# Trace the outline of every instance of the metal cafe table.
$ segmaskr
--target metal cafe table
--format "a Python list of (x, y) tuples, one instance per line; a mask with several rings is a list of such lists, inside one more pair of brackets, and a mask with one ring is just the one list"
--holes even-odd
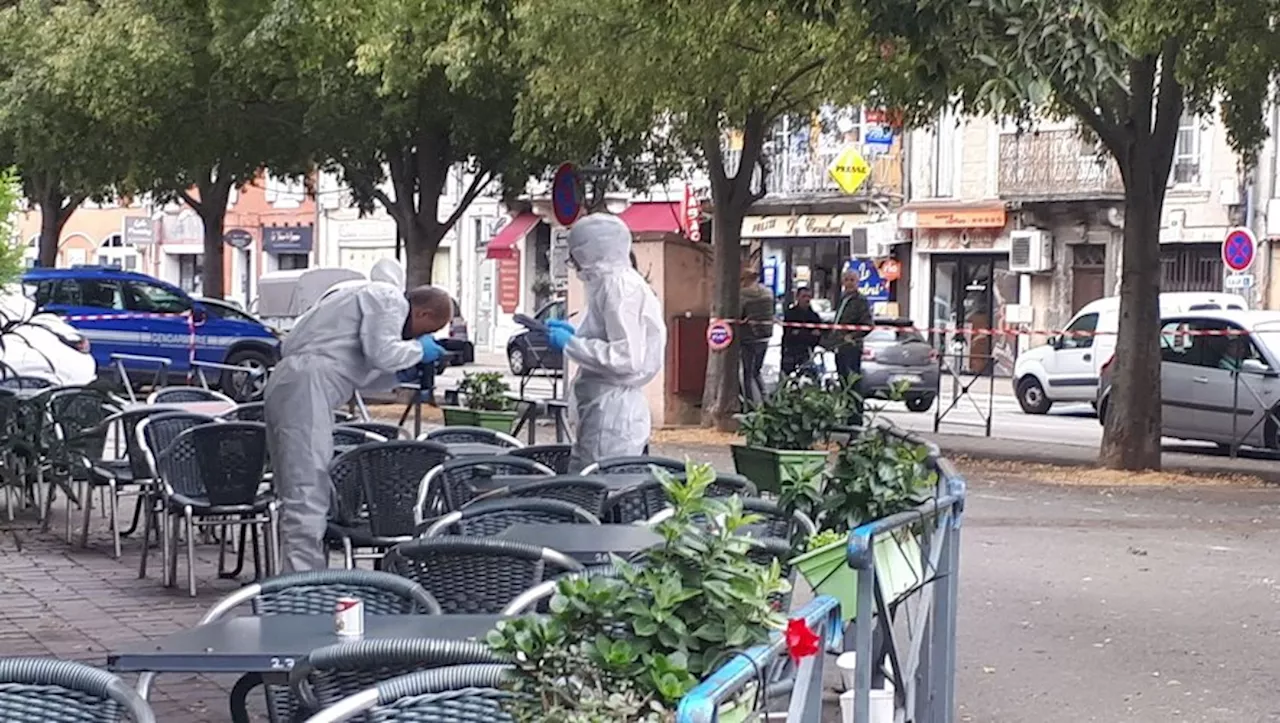
[[(230, 695), (233, 721), (244, 720), (244, 698), (258, 682), (286, 685), (292, 668), (313, 650), (348, 640), (335, 634), (333, 615), (271, 615), (233, 617), (194, 627), (152, 642), (142, 642), (108, 654), (107, 668), (115, 673), (178, 673), (243, 674)], [(364, 639), (424, 639), (465, 640), (482, 639), (503, 617), (499, 615), (366, 615)], [(139, 683), (139, 694), (147, 698), (151, 680), (145, 676)]]
[(589, 525), (579, 524), (541, 524), (519, 523), (508, 528), (497, 537), (556, 550), (586, 565), (607, 564), (612, 553), (624, 558), (662, 543), (664, 538), (646, 526), (622, 524)]

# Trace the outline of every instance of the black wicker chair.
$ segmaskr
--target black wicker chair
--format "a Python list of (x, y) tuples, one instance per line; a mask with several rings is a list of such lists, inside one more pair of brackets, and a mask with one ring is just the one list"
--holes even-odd
[[(140, 421), (135, 430), (135, 441), (146, 462), (148, 478), (158, 480), (157, 458), (183, 432), (194, 427), (218, 422), (216, 418), (197, 413), (177, 411), (166, 411), (148, 416)], [(144, 520), (144, 540), (149, 538), (152, 529), (159, 530), (161, 541), (164, 585), (170, 585), (168, 560), (170, 552), (169, 518), (164, 509), (164, 496), (158, 486), (153, 485), (149, 494), (150, 500)], [(139, 566), (139, 580), (146, 577), (150, 546), (144, 543)]]
[[(816, 533), (816, 526), (808, 516), (798, 511), (789, 516), (776, 502), (759, 498), (747, 497), (739, 497), (744, 512), (762, 519), (741, 529), (739, 533), (763, 539), (768, 538), (795, 540), (800, 536), (807, 537)], [(670, 517), (673, 510), (669, 507), (645, 522), (652, 527)]]
[(405, 439), (406, 431), (398, 425), (387, 422), (365, 421), (354, 421), (342, 424), (341, 427), (363, 430), (377, 435), (389, 441), (395, 441)]
[(420, 523), (429, 516), (427, 512), (444, 513), (458, 510), (484, 494), (475, 486), (478, 481), (487, 478), (506, 476), (554, 476), (553, 471), (534, 461), (510, 456), (485, 458), (466, 458), (453, 460), (434, 471), (425, 479), (417, 504), (417, 511)]
[(511, 450), (507, 453), (511, 456), (529, 459), (537, 462), (553, 470), (559, 475), (568, 475), (573, 473), (569, 470), (573, 446), (565, 444), (549, 444), (530, 446)]
[[(418, 523), (416, 505), (428, 474), (449, 460), (451, 455), (443, 445), (419, 441), (394, 441), (357, 447), (338, 456), (331, 464), (329, 470), (334, 495), (326, 536), (330, 543), (342, 547), (347, 568), (354, 567), (356, 559), (380, 559), (385, 549), (414, 537)], [(372, 552), (357, 554), (356, 549), (366, 549)]]
[(461, 426), (446, 426), (423, 434), (419, 439), (445, 444), (486, 444), (513, 449), (524, 447), (523, 443), (511, 436), (498, 431), (479, 427)]
[(178, 529), (177, 518), (182, 518), (186, 530), (188, 589), (191, 596), (196, 595), (195, 560), (195, 535), (197, 527), (247, 527), (253, 535), (255, 570), (260, 575), (258, 529), (265, 525), (265, 554), (267, 575), (271, 574), (278, 555), (278, 518), (276, 496), (261, 491), (266, 459), (266, 441), (265, 424), (253, 422), (226, 422), (197, 426), (181, 433), (157, 458), (157, 467), (164, 497), (166, 514), (175, 518), (171, 524), (169, 549), (173, 552), (167, 561), (170, 582), (176, 578)]
[(515, 719), (503, 709), (503, 704), (517, 694), (503, 689), (503, 680), (511, 669), (509, 665), (461, 665), (422, 671), (384, 681), (371, 688), (341, 700), (312, 717), (307, 723), (338, 723), (344, 721), (367, 720), (382, 723), (514, 723)]
[(290, 686), (304, 716), (313, 714), (365, 689), (390, 679), (420, 671), (451, 666), (479, 664), (498, 664), (503, 662), (484, 642), (429, 639), (397, 639), (393, 640), (364, 640), (340, 643), (315, 650), (290, 671)]
[(0, 379), (0, 389), (15, 391), (38, 390), (51, 389), (57, 386), (53, 381), (41, 377), (27, 376), (18, 375), (20, 376), (11, 376)]
[[(218, 601), (200, 620), (201, 625), (218, 621), (248, 603), (254, 615), (331, 615), (339, 597), (356, 597), (362, 602), (368, 615), (440, 614), (440, 606), (421, 586), (400, 576), (365, 570), (319, 570), (276, 576), (245, 586)], [(268, 685), (266, 689), (268, 714), (273, 723), (291, 723), (299, 711), (296, 700), (286, 685)], [(250, 674), (241, 678), (234, 687), (231, 698), (232, 711), (244, 711), (248, 693), (263, 681), (260, 675)], [(139, 690), (148, 690), (155, 675), (147, 672), (139, 681)]]
[(148, 405), (167, 404), (181, 404), (207, 402), (223, 402), (229, 405), (236, 405), (235, 400), (219, 392), (201, 387), (185, 386), (172, 386), (158, 389), (147, 398)]
[(503, 540), (457, 537), (419, 539), (404, 543), (390, 550), (384, 560), (384, 569), (420, 583), (440, 604), (446, 614), (497, 614), (517, 596), (547, 579), (568, 571), (581, 571), (581, 564), (554, 550)]
[(344, 425), (339, 425), (334, 428), (333, 439), (333, 444), (335, 448), (335, 454), (341, 451), (347, 451), (352, 448), (366, 444), (386, 442), (387, 438), (372, 432)]
[(610, 493), (610, 486), (597, 478), (566, 476), (559, 476), (542, 481), (511, 487), (505, 496), (514, 499), (549, 499), (572, 503), (586, 510), (597, 517), (602, 518), (606, 501)]
[(80, 505), (87, 505), (86, 495), (90, 494), (90, 472), (91, 462), (102, 459), (108, 430), (103, 424), (108, 418), (120, 411), (114, 398), (100, 390), (84, 388), (53, 391), (48, 398), (47, 407), (53, 433), (49, 449), (54, 479), (49, 487), (46, 503), (46, 520), (52, 504), (54, 494), (60, 483), (67, 492), (68, 499), (66, 527), (66, 538), (68, 543), (72, 542), (71, 529), (72, 485), (79, 485), (81, 489), (77, 496)]
[(228, 421), (248, 421), (265, 422), (265, 411), (263, 402), (248, 402), (240, 404), (224, 413), (220, 415), (220, 418)]
[(607, 475), (611, 473), (627, 474), (648, 473), (655, 467), (677, 473), (686, 473), (687, 463), (668, 458), (652, 456), (639, 456), (637, 457), (623, 457), (606, 460), (590, 465), (583, 469), (581, 474), (585, 476), (598, 475)]
[(115, 675), (82, 663), (44, 658), (16, 657), (0, 659), (0, 719), (6, 723), (118, 723), (125, 720), (134, 723), (155, 723), (155, 716), (146, 701)]
[(512, 525), (524, 523), (539, 524), (600, 524), (599, 519), (587, 510), (571, 503), (546, 499), (497, 499), (477, 503), (438, 518), (423, 533), (425, 537), (437, 537), (454, 535), (468, 537), (493, 537), (499, 535)]
[[(626, 524), (647, 521), (670, 506), (665, 489), (660, 481), (654, 480), (629, 489), (619, 491), (612, 494), (607, 502), (602, 518), (605, 522)], [(713, 497), (726, 497), (736, 495), (745, 498), (756, 494), (755, 486), (743, 477), (724, 475), (718, 475), (715, 481), (708, 487), (707, 494)]]

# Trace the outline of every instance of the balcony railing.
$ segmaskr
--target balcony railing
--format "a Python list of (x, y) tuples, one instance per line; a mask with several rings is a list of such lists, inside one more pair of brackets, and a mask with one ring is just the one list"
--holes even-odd
[(1001, 197), (1015, 199), (1085, 199), (1094, 197), (1113, 198), (1123, 195), (1123, 184), (1115, 161), (1085, 142), (1075, 130), (1015, 134), (1001, 134), (999, 148), (999, 193)]
[[(809, 152), (795, 151), (768, 154), (766, 161), (767, 173), (765, 184), (766, 196), (835, 196), (844, 194), (827, 171), (842, 149)], [(883, 196), (901, 196), (903, 191), (903, 172), (901, 151), (895, 150), (878, 154), (864, 153), (871, 173), (854, 195), (858, 197)], [(725, 150), (726, 171), (732, 176), (736, 174), (741, 151)], [(753, 175), (752, 188), (759, 189), (760, 175), (758, 168)]]

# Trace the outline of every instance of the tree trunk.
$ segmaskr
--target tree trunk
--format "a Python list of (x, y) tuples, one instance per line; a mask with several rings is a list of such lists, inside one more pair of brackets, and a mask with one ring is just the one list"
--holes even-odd
[(1124, 234), (1118, 334), (1112, 376), (1112, 389), (1099, 460), (1107, 468), (1129, 470), (1159, 469), (1161, 465), (1161, 429), (1162, 425), (1159, 290), (1161, 269), (1159, 242), (1161, 190), (1155, 187), (1151, 143), (1138, 141), (1132, 145), (1126, 177)]
[[(741, 229), (745, 209), (734, 208), (733, 199), (716, 198), (713, 190), (712, 240), (714, 276), (712, 318), (735, 319), (739, 317), (741, 261)], [(739, 409), (739, 345), (735, 343), (724, 350), (709, 352), (702, 411), (702, 426), (726, 430), (732, 427), (732, 417)]]
[(38, 200), (41, 215), (40, 226), (40, 235), (38, 245), (38, 266), (46, 268), (52, 268), (56, 266), (61, 232), (69, 215), (64, 217), (62, 213), (65, 198), (57, 191), (44, 191)]
[(431, 284), (434, 259), (446, 229), (438, 224), (423, 224), (410, 222), (404, 231), (405, 243), (405, 259), (406, 281), (408, 288)]
[(233, 180), (219, 177), (214, 173), (209, 175), (213, 180), (197, 185), (200, 196), (198, 204), (191, 204), (200, 216), (203, 224), (203, 246), (202, 295), (220, 299), (225, 296), (224, 253), (225, 217)]

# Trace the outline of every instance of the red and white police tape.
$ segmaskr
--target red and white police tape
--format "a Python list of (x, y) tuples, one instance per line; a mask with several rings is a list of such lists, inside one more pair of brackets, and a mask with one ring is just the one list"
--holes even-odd
[[(953, 334), (965, 336), (1048, 336), (1071, 337), (1116, 336), (1117, 330), (1042, 330), (1008, 326), (996, 328), (962, 327), (924, 327), (884, 324), (860, 325), (774, 321), (755, 321), (732, 319), (710, 318), (708, 328), (720, 325), (738, 326), (749, 325), (764, 325), (828, 331), (870, 331), (877, 330), (914, 331), (923, 335), (932, 334)], [(1178, 329), (1176, 335), (1198, 336), (1247, 336), (1253, 333), (1248, 330), (1234, 329)], [(1280, 324), (1275, 330), (1280, 333)]]
[(85, 322), (118, 321), (152, 319), (173, 319), (181, 316), (186, 319), (188, 332), (188, 357), (189, 365), (193, 366), (196, 350), (196, 334), (194, 316), (190, 311), (179, 314), (132, 312), (120, 314), (91, 314), (69, 315), (63, 318), (69, 322)]

